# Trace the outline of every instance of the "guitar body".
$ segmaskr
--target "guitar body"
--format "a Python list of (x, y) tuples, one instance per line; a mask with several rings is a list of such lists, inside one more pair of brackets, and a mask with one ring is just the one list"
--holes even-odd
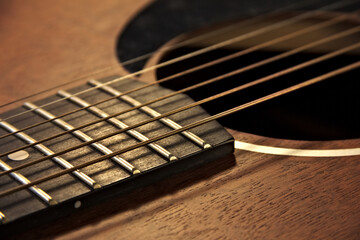
[[(31, 238), (46, 237), (64, 239), (266, 239), (360, 239), (360, 157), (355, 153), (360, 146), (360, 138), (310, 141), (275, 138), (227, 128), (237, 142), (237, 148), (232, 156), (209, 163), (198, 168), (175, 175), (167, 179), (81, 211), (21, 234), (19, 238)], [(0, 102), (5, 103), (80, 77), (109, 66), (105, 71), (96, 73), (93, 77), (98, 78), (113, 74), (125, 75), (131, 70), (119, 64), (116, 52), (119, 36), (138, 12), (151, 3), (146, 0), (133, 1), (129, 0), (87, 1), (83, 0), (54, 2), (37, 0), (33, 1), (11, 1), (1, 3), (0, 28), (2, 54), (0, 56), (2, 79), (0, 83)], [(145, 82), (154, 82), (157, 74), (153, 71), (142, 75), (139, 79)], [(162, 54), (157, 52), (144, 66), (152, 66), (160, 61)], [(343, 153), (328, 151), (336, 149), (354, 149)], [(81, 81), (66, 87), (79, 85)], [(83, 82), (92, 77), (88, 75)]]

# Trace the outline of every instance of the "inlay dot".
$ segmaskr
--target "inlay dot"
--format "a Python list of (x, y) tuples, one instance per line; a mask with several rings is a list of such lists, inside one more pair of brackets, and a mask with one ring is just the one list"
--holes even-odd
[(20, 151), (19, 151), (9, 154), (7, 157), (11, 160), (17, 161), (21, 161), (27, 159), (29, 157), (29, 153), (26, 151), (22, 150)]
[(74, 204), (74, 208), (78, 209), (79, 208), (80, 208), (82, 204), (81, 201), (76, 201)]

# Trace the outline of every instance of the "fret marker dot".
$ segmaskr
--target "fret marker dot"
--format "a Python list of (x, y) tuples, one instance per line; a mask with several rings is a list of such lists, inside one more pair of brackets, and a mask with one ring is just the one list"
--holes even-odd
[(74, 208), (78, 209), (79, 208), (80, 208), (82, 204), (81, 201), (76, 201), (74, 204)]
[(22, 151), (15, 152), (11, 154), (10, 153), (7, 157), (11, 160), (16, 161), (21, 161), (27, 159), (29, 157), (29, 153), (27, 151), (21, 150)]

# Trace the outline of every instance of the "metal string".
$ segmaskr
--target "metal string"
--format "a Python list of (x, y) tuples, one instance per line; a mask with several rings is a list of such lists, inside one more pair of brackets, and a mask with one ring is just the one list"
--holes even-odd
[[(264, 97), (242, 105), (207, 118), (186, 126), (180, 129), (172, 131), (164, 135), (156, 137), (152, 139), (148, 140), (150, 142), (144, 142), (131, 146), (116, 153), (114, 151), (114, 155), (127, 151), (129, 151), (136, 148), (161, 139), (168, 137), (168, 134), (172, 133), (175, 134), (178, 132), (184, 131), (191, 128), (205, 123), (216, 119), (233, 113), (242, 109), (241, 106), (245, 108), (259, 103), (282, 95), (287, 93), (309, 85), (319, 81), (321, 81), (334, 76), (354, 69), (359, 67), (359, 61), (355, 63), (329, 73), (325, 74), (313, 79), (307, 81), (300, 84), (295, 85), (291, 87), (269, 95)], [(335, 55), (335, 52), (339, 53), (342, 52), (348, 51), (355, 48), (359, 47), (359, 44), (355, 44), (346, 48), (339, 50), (321, 57), (319, 58), (329, 55), (329, 57)], [(41, 179), (36, 180), (32, 183), (29, 186), (45, 181), (49, 180), (53, 178), (52, 176), (57, 174), (53, 174), (53, 175), (45, 177)], [(106, 159), (112, 156), (109, 155), (107, 155), (98, 159), (94, 159), (95, 162), (101, 161), (102, 158)], [(9, 189), (11, 190), (7, 190), (9, 193), (3, 193), (5, 192), (0, 193), (0, 198), (4, 194), (6, 195), (11, 193), (10, 192), (15, 190)], [(158, 118), (162, 118), (169, 115), (176, 113), (172, 111), (172, 114), (167, 113), (160, 116)], [(231, 76), (230, 73), (217, 77), (222, 79), (225, 77)], [(288, 69), (274, 74), (273, 78), (279, 76), (279, 73), (283, 72), (285, 73)], [(65, 170), (65, 171), (72, 170), (84, 167), (80, 165), (76, 166), (72, 169)], [(230, 89), (231, 93), (235, 91), (235, 89), (242, 89), (245, 87), (241, 86), (234, 89)], [(257, 84), (262, 82), (258, 80), (250, 83), (248, 84)], [(312, 59), (309, 63), (303, 66), (307, 66), (315, 63)], [(44, 160), (48, 159), (57, 155), (57, 154), (47, 156)], [(136, 126), (132, 126), (127, 129), (121, 129), (126, 131)], [(27, 188), (28, 186), (24, 185), (19, 190)], [(100, 140), (102, 139), (94, 139), (94, 142)], [(216, 95), (209, 98), (215, 99), (214, 97), (219, 95)], [(210, 120), (206, 120), (215, 117), (217, 118)], [(155, 118), (150, 120), (154, 121), (158, 119)], [(6, 174), (4, 171), (0, 176)], [(62, 175), (68, 173), (63, 171), (61, 171), (65, 173), (61, 174)], [(325, 58), (322, 59), (317, 61), (323, 61)], [(185, 106), (186, 109), (191, 107)], [(111, 136), (118, 134), (119, 133), (115, 133)], [(104, 138), (111, 137), (109, 136), (105, 136)], [(13, 168), (10, 172), (15, 171)], [(221, 93), (223, 97), (225, 93)], [(48, 177), (50, 179), (43, 180)], [(195, 104), (199, 105), (197, 101)], [(232, 113), (228, 111), (233, 110)], [(202, 103), (205, 100), (201, 100)], [(42, 160), (41, 158), (37, 160)], [(333, 35), (335, 36), (339, 34)], [(85, 144), (88, 145), (89, 143)], [(293, 51), (296, 49), (292, 50)], [(236, 74), (238, 73), (233, 73)], [(145, 124), (147, 123), (142, 123)], [(30, 146), (25, 146), (28, 147)]]
[[(165, 47), (162, 49), (157, 51), (151, 52), (145, 54), (123, 62), (121, 64), (125, 66), (144, 60), (152, 56), (156, 53), (170, 51), (192, 43), (193, 42), (210, 37), (211, 36), (220, 34), (225, 32), (230, 31), (240, 25), (250, 24), (252, 22), (256, 21), (272, 14), (279, 13), (284, 11), (291, 10), (303, 7), (306, 7), (309, 2), (313, 4), (320, 0), (312, 1), (314, 0), (306, 0), (286, 6), (282, 8), (276, 9), (272, 11), (269, 11), (246, 20), (240, 23), (223, 28), (215, 30), (210, 32), (178, 43), (171, 46)], [(120, 67), (117, 65), (110, 65), (78, 77), (62, 84), (60, 84), (42, 91), (37, 92), (33, 94), (20, 98), (10, 102), (0, 105), (0, 109), (18, 102), (20, 102), (30, 98), (68, 85), (77, 82), (81, 81), (92, 76), (94, 76), (102, 72), (104, 72)]]
[[(127, 94), (135, 92), (139, 90), (171, 80), (177, 77), (185, 75), (222, 62), (253, 52), (261, 48), (268, 46), (305, 33), (311, 31), (337, 23), (344, 20), (350, 16), (348, 15), (341, 15), (335, 18), (312, 26), (284, 36), (274, 39), (244, 50), (238, 52), (225, 57), (220, 58), (210, 62), (192, 68), (159, 80), (155, 82), (130, 90), (118, 95), (100, 101), (90, 105), (91, 106), (82, 107), (72, 111), (59, 115), (54, 119), (48, 119), (32, 125), (30, 125), (17, 131), (0, 136), (0, 139), (13, 135), (19, 132), (27, 130), (49, 122), (69, 115), (91, 107), (111, 100)], [(112, 83), (119, 81), (116, 79), (110, 82)], [(90, 125), (85, 125), (78, 128), (79, 129)], [(100, 86), (108, 85), (110, 83), (106, 83)], [(63, 135), (57, 135), (52, 138), (58, 137)], [(354, 11), (353, 14), (358, 13), (358, 11)], [(4, 122), (7, 119), (3, 119)], [(47, 139), (43, 141), (51, 140)], [(95, 124), (96, 122), (92, 122)]]
[[(350, 0), (346, 1), (341, 1), (330, 4), (313, 11), (307, 12), (296, 16), (287, 20), (279, 22), (240, 36), (213, 45), (196, 51), (176, 58), (141, 70), (134, 73), (129, 74), (114, 80), (79, 92), (73, 95), (76, 96), (88, 92), (109, 84), (126, 79), (138, 76), (141, 74), (170, 65), (174, 63), (182, 61), (205, 53), (214, 50), (251, 37), (282, 27), (294, 22), (299, 21), (306, 18), (311, 16), (315, 16), (321, 12), (319, 11), (330, 10), (334, 10), (357, 2), (357, 0)], [(22, 115), (29, 112), (35, 111), (37, 108), (29, 110), (27, 110), (22, 112), (3, 119), (5, 121)], [(42, 108), (65, 100), (69, 97), (64, 97), (66, 98), (59, 99), (40, 106), (38, 108)]]
[[(10, 170), (5, 171), (0, 173), (0, 177), (1, 176), (20, 169), (36, 164), (51, 158), (77, 149), (86, 146), (90, 144), (110, 137), (132, 129), (149, 123), (168, 116), (202, 104), (233, 93), (255, 85), (261, 83), (297, 70), (311, 65), (315, 64), (360, 47), (360, 43), (357, 43), (333, 52), (324, 55), (319, 57), (294, 66), (259, 79), (218, 94), (207, 98), (182, 107), (163, 114), (160, 116), (143, 121), (123, 129), (118, 130), (111, 133), (103, 136), (67, 149), (45, 157), (17, 166)], [(234, 71), (217, 77), (209, 80), (216, 81), (237, 74), (241, 71), (244, 71), (246, 67), (243, 69), (239, 69)], [(257, 67), (261, 62), (253, 64), (252, 68)], [(170, 96), (168, 95), (162, 97), (162, 99), (166, 99)], [(288, 52), (298, 51), (299, 50), (295, 49)], [(264, 62), (268, 62), (268, 58), (262, 61)], [(314, 46), (315, 42), (308, 45)], [(143, 106), (146, 104), (142, 104), (137, 107)], [(289, 54), (286, 51), (284, 54)], [(359, 28), (356, 30), (360, 30), (360, 26)], [(27, 145), (27, 147), (31, 145)]]
[[(223, 79), (223, 76), (218, 76), (221, 78), (210, 79), (201, 83), (197, 84), (191, 86), (142, 104), (142, 105), (125, 110), (114, 114), (106, 118), (97, 120), (83, 125), (70, 130), (65, 131), (59, 134), (40, 140), (35, 143), (31, 144), (0, 154), (0, 157), (8, 155), (17, 151), (19, 151), (64, 135), (91, 125), (104, 121), (108, 119), (142, 107), (178, 94), (186, 92), (201, 87), (219, 80)], [(344, 15), (338, 17), (333, 19), (298, 31), (266, 42), (244, 50), (238, 52), (213, 61), (190, 69), (183, 72), (187, 73), (226, 61), (235, 57), (246, 54), (266, 46), (277, 43), (312, 30), (318, 29), (343, 19)], [(243, 72), (289, 56), (309, 48), (355, 33), (359, 30), (360, 26), (358, 26), (334, 35), (297, 48), (289, 51), (239, 69), (226, 75), (229, 76)], [(105, 102), (111, 99), (117, 98), (122, 95), (117, 95), (101, 101), (100, 102)], [(20, 132), (35, 127), (33, 125), (13, 133)], [(64, 114), (49, 120), (49, 122), (64, 116)], [(162, 80), (160, 81), (167, 80), (175, 76), (179, 76), (176, 74)], [(84, 108), (79, 108), (71, 112), (72, 113), (78, 112), (78, 110)], [(86, 108), (99, 104), (99, 102), (87, 107)], [(131, 91), (136, 91), (142, 87), (132, 90)], [(121, 94), (124, 95), (130, 91)], [(155, 82), (151, 85), (157, 84)], [(34, 124), (37, 126), (41, 124)], [(66, 115), (70, 115), (67, 112)], [(3, 136), (9, 136), (10, 134)]]
[(30, 183), (22, 185), (0, 192), (0, 197), (2, 197), (18, 191), (22, 190), (40, 183), (42, 183), (61, 176), (71, 172), (78, 169), (100, 162), (104, 160), (122, 153), (127, 152), (148, 144), (168, 137), (181, 132), (201, 125), (209, 122), (232, 114), (244, 109), (280, 96), (319, 82), (338, 75), (355, 69), (360, 67), (360, 61), (354, 63), (330, 72), (311, 79), (265, 96), (252, 101), (230, 109), (217, 114), (187, 125), (179, 129), (173, 130), (167, 133), (128, 147), (110, 154), (94, 159), (71, 168), (62, 170), (56, 173), (34, 180)]

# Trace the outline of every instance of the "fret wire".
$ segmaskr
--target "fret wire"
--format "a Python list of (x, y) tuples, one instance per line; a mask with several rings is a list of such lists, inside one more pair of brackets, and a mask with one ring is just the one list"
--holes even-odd
[[(268, 76), (238, 87), (224, 92), (193, 103), (176, 109), (169, 112), (165, 113), (158, 117), (151, 119), (146, 120), (133, 125), (127, 129), (121, 129), (112, 133), (98, 138), (94, 140), (89, 142), (88, 144), (84, 143), (68, 149), (66, 151), (62, 151), (55, 155), (60, 155), (67, 152), (76, 150), (76, 149), (87, 145), (96, 141), (102, 140), (129, 130), (146, 124), (159, 119), (191, 108), (216, 99), (227, 95), (267, 81), (294, 71), (311, 65), (326, 60), (344, 53), (357, 48), (359, 44), (354, 44), (349, 46), (330, 53), (314, 59), (292, 67), (286, 69)], [(36, 160), (31, 163), (19, 166), (16, 170), (27, 167), (31, 165), (48, 159), (47, 157), (40, 159)], [(347, 32), (354, 30), (354, 28), (347, 31), (337, 34), (337, 36), (342, 35)], [(0, 173), (0, 177), (1, 176), (8, 173), (6, 172)], [(227, 77), (227, 74), (217, 77), (218, 80), (221, 76)], [(316, 42), (312, 43), (315, 44)], [(113, 115), (116, 116), (117, 114)]]
[[(70, 130), (74, 129), (74, 127), (63, 120), (61, 119), (55, 119), (56, 117), (54, 115), (47, 111), (39, 107), (32, 103), (27, 102), (23, 104), (26, 107), (34, 110), (34, 112), (45, 118), (50, 119), (54, 119), (52, 122), (54, 123), (65, 130)], [(119, 165), (128, 171), (133, 174), (137, 174), (141, 171), (137, 169), (131, 164), (124, 159), (118, 156), (114, 156), (110, 159), (112, 160)], [(90, 145), (99, 151), (104, 154), (110, 154), (114, 152), (102, 144), (98, 143), (99, 142), (95, 142), (90, 144)], [(83, 132), (79, 130), (72, 132), (73, 135), (81, 140), (85, 142), (93, 141), (93, 138), (92, 138)]]
[(0, 224), (2, 224), (6, 222), (6, 218), (4, 213), (0, 211)]
[[(347, 6), (357, 2), (357, 0), (350, 0), (348, 1), (336, 2), (322, 7), (310, 12), (307, 12), (287, 20), (276, 23), (243, 35), (213, 45), (199, 50), (162, 63), (138, 71), (119, 78), (115, 79), (109, 83), (105, 83), (108, 84), (138, 76), (144, 73), (178, 62), (219, 48), (226, 46), (235, 42), (239, 41), (267, 32), (294, 22), (302, 20), (312, 16), (316, 16), (321, 11), (326, 11), (335, 10), (339, 8)], [(33, 110), (29, 110), (12, 116), (5, 119), (6, 120), (19, 116)], [(78, 95), (97, 89), (96, 86), (95, 88), (89, 89), (79, 92), (73, 95)], [(50, 106), (49, 105), (65, 100), (63, 99), (60, 100), (56, 100), (52, 102), (45, 104), (40, 107)]]
[[(273, 93), (238, 106), (211, 116), (202, 119), (196, 122), (191, 123), (185, 126), (180, 129), (173, 130), (162, 135), (153, 138), (143, 142), (125, 148), (108, 155), (100, 157), (78, 165), (74, 169), (79, 169), (102, 161), (108, 158), (122, 153), (127, 152), (148, 144), (168, 137), (181, 132), (207, 123), (232, 114), (260, 103), (265, 102), (283, 95), (328, 79), (360, 67), (360, 61), (354, 63), (338, 69), (332, 71), (306, 81)], [(31, 185), (41, 183), (49, 180), (63, 175), (67, 173), (72, 170), (66, 169), (59, 172), (44, 177), (33, 181), (33, 183), (22, 186), (15, 187), (4, 191), (0, 193), (0, 197), (19, 191)]]
[[(29, 190), (48, 205), (54, 205), (58, 203), (48, 194), (37, 186), (33, 185), (34, 186), (29, 187)], [(15, 180), (19, 183), (23, 185), (31, 183), (31, 181), (21, 174), (17, 172), (11, 172), (9, 175)], [(11, 166), (10, 166), (1, 160), (0, 161), (0, 168), (4, 171), (6, 171), (12, 169)]]
[[(58, 203), (48, 194), (43, 190), (40, 188), (34, 185), (34, 186), (29, 187), (29, 190), (48, 205), (54, 205)], [(9, 175), (19, 183), (24, 185), (25, 184), (31, 183), (31, 181), (21, 174), (17, 172), (11, 172)], [(0, 161), (0, 167), (4, 172), (12, 168), (7, 164), (1, 160)]]
[[(54, 152), (47, 147), (42, 144), (36, 144), (37, 142), (34, 138), (31, 137), (27, 134), (23, 132), (19, 132), (17, 128), (9, 123), (4, 121), (2, 121), (1, 123), (0, 121), (0, 126), (1, 126), (10, 132), (16, 132), (15, 136), (22, 140), (23, 141), (28, 144), (35, 144), (37, 145), (32, 146), (39, 151), (47, 156), (49, 156), (55, 154), (55, 152)], [(94, 189), (97, 189), (101, 187), (101, 185), (97, 183), (90, 177), (84, 173), (79, 170), (73, 172), (71, 173), (82, 181), (87, 185)], [(56, 157), (51, 158), (52, 161), (64, 168), (67, 169), (74, 167), (73, 165), (63, 158), (58, 156)]]
[[(304, 30), (300, 30), (294, 33), (290, 34), (284, 36), (262, 44), (257, 45), (251, 48), (246, 49), (234, 54), (221, 58), (224, 62), (230, 59), (227, 57), (237, 57), (241, 55), (249, 53), (262, 47), (267, 46), (279, 41), (287, 39), (290, 35), (294, 35), (292, 37), (299, 35), (299, 33)], [(176, 74), (160, 80), (156, 82), (152, 83), (130, 90), (123, 93), (119, 96), (114, 96), (104, 100), (98, 102), (92, 105), (97, 105), (102, 103), (119, 97), (123, 95), (131, 93), (159, 83), (167, 81), (179, 76), (179, 74)], [(319, 27), (328, 25), (340, 20), (341, 22), (342, 18), (340, 15), (340, 17), (312, 26), (308, 28), (304, 29), (305, 32), (312, 30)], [(193, 68), (183, 72), (181, 74), (185, 74), (207, 67), (212, 65), (218, 63), (218, 60), (216, 60)], [(77, 109), (73, 111), (63, 114), (55, 118), (63, 117), (77, 112), (86, 109), (89, 107), (82, 107), (84, 108)], [(22, 129), (22, 130), (26, 130), (40, 125), (48, 122), (51, 120), (45, 120), (45, 121), (32, 125)], [(66, 131), (68, 132), (58, 134), (58, 135), (41, 140), (40, 142), (50, 140), (56, 137), (59, 137), (71, 132), (72, 131)], [(6, 153), (0, 154), (0, 156), (9, 155), (12, 151)], [(0, 139), (11, 135), (13, 134), (7, 134), (0, 137)], [(101, 122), (97, 120), (93, 124)], [(88, 124), (82, 126), (85, 127), (90, 125)], [(359, 12), (357, 10), (352, 13)], [(178, 93), (185, 92), (186, 91), (181, 91)], [(27, 148), (24, 147), (18, 150)], [(262, 61), (263, 65), (266, 63)], [(81, 127), (75, 129), (79, 129), (83, 127)], [(126, 112), (122, 112), (121, 114)], [(272, 59), (274, 58), (269, 58)]]
[[(111, 115), (108, 114), (99, 108), (93, 106), (89, 108), (90, 104), (89, 103), (82, 99), (78, 97), (74, 96), (67, 92), (62, 90), (60, 90), (57, 94), (63, 97), (67, 97), (68, 100), (73, 102), (82, 107), (89, 107), (88, 110), (97, 116), (101, 118), (105, 118)], [(161, 146), (157, 144), (151, 142), (148, 146), (170, 161), (178, 160), (176, 159), (178, 158)], [(127, 133), (135, 138), (140, 141), (145, 141), (150, 139), (146, 137), (146, 136), (139, 132), (133, 129), (126, 131)], [(130, 127), (118, 119), (116, 118), (110, 118), (106, 120), (116, 127), (122, 129)]]
[[(137, 107), (142, 105), (143, 104), (128, 95), (122, 95), (122, 92), (119, 91), (108, 85), (106, 85), (106, 86), (99, 82), (95, 80), (90, 80), (89, 83), (90, 84), (94, 86), (99, 86), (101, 90), (103, 90), (108, 93), (114, 96), (120, 96), (119, 98), (134, 107)], [(189, 139), (198, 145), (205, 149), (210, 148), (211, 148), (211, 145), (193, 133), (189, 131), (185, 131), (181, 133)], [(169, 127), (173, 129), (178, 129), (182, 127), (181, 125), (166, 117), (165, 117), (158, 120), (162, 122), (162, 123)], [(161, 116), (161, 114), (153, 109), (147, 106), (145, 106), (138, 109), (152, 117), (157, 117)]]

